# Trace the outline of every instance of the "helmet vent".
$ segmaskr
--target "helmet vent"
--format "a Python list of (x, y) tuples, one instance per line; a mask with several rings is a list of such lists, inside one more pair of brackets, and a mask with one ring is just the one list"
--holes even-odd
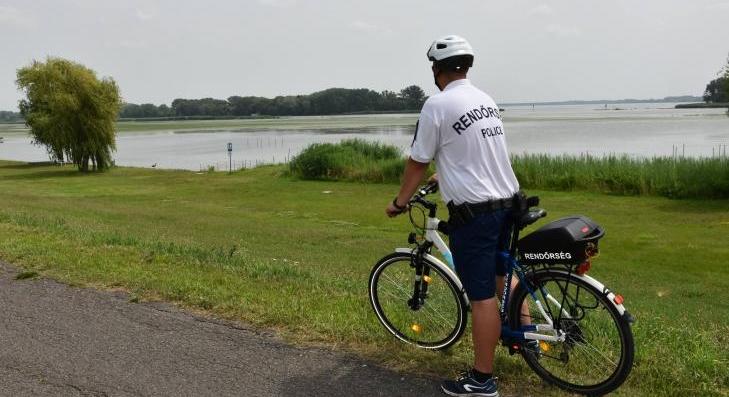
[(442, 43), (438, 43), (436, 47), (438, 49), (443, 49), (447, 48), (447, 45)]

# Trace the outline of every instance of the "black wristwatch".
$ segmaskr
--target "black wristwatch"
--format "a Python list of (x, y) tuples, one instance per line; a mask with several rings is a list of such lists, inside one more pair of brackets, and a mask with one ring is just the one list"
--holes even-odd
[(392, 204), (398, 211), (403, 212), (407, 209), (407, 205), (405, 206), (401, 206), (397, 204), (397, 195), (393, 200)]

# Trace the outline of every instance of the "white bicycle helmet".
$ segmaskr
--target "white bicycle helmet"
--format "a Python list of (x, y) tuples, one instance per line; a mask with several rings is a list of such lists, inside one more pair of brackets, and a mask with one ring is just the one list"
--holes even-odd
[(448, 58), (459, 56), (470, 56), (472, 62), (474, 54), (472, 47), (464, 38), (456, 35), (448, 35), (435, 40), (431, 45), (427, 53), (427, 56), (430, 61), (438, 62)]

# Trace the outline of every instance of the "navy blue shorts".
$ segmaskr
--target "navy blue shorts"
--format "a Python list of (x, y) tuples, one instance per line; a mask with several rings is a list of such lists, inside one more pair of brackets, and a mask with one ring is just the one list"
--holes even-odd
[(497, 211), (479, 214), (467, 223), (449, 231), (450, 248), (452, 253), (456, 271), (470, 300), (475, 301), (489, 299), (495, 297), (496, 276), (505, 276), (505, 267), (503, 259), (496, 253), (507, 246), (509, 235), (508, 231), (510, 223), (508, 210)]

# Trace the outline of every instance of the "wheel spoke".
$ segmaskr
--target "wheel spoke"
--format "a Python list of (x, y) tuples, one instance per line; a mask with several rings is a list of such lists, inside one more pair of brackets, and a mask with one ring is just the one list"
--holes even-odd
[(410, 265), (410, 258), (393, 261), (380, 269), (373, 292), (377, 295), (376, 310), (388, 323), (392, 332), (417, 344), (434, 345), (453, 341), (452, 336), (459, 334), (465, 325), (461, 318), (462, 306), (453, 286), (449, 282), (442, 273), (432, 266), (429, 274), (430, 278), (427, 288), (427, 293), (416, 311), (408, 303), (414, 294), (415, 271)]
[[(539, 375), (563, 388), (583, 393), (603, 394), (613, 390), (623, 382), (632, 362), (632, 336), (628, 327), (626, 335), (620, 318), (605, 296), (581, 279), (557, 272), (543, 271), (531, 281), (536, 283), (535, 287), (545, 296), (545, 292), (552, 294), (553, 299), (544, 299), (543, 304), (548, 315), (558, 317), (553, 319), (555, 328), (564, 333), (566, 341), (549, 343), (550, 349), (539, 354), (524, 354), (524, 358)], [(512, 326), (519, 326), (523, 323), (546, 322), (527, 292), (522, 288), (512, 303), (517, 306), (511, 308)], [(529, 308), (529, 316), (516, 313), (516, 308), (521, 306), (525, 301)], [(625, 344), (630, 344), (628, 358), (625, 354)], [(628, 360), (627, 366), (624, 360)]]

